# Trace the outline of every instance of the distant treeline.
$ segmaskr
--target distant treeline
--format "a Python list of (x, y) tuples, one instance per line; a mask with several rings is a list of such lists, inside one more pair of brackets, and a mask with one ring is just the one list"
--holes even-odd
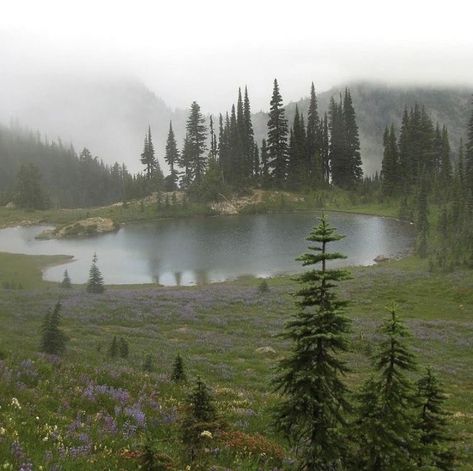
[[(292, 124), (287, 121), (278, 82), (275, 78), (267, 126), (267, 138), (258, 143), (254, 136), (250, 102), (247, 88), (238, 90), (237, 103), (232, 105), (231, 111), (219, 116), (217, 122), (212, 115), (208, 126), (198, 103), (194, 101), (191, 105), (186, 125), (186, 135), (180, 150), (176, 141), (173, 128), (170, 122), (165, 158), (171, 172), (165, 179), (165, 187), (169, 190), (180, 188), (188, 191), (191, 196), (203, 199), (212, 199), (229, 192), (241, 192), (251, 187), (308, 191), (326, 188), (331, 184), (347, 189), (353, 189), (363, 178), (358, 126), (349, 88), (336, 100), (332, 98), (328, 112), (320, 117), (314, 85), (311, 86), (310, 101), (307, 117), (297, 110)], [(154, 148), (149, 152), (150, 133), (147, 134), (141, 162), (146, 166), (146, 175), (160, 174), (159, 164), (154, 155)]]
[(37, 133), (17, 127), (0, 127), (0, 187), (1, 203), (5, 204), (11, 201), (23, 207), (30, 208), (59, 207), (64, 208), (106, 205), (117, 201), (144, 196), (148, 190), (145, 178), (140, 175), (132, 176), (124, 166), (116, 163), (110, 167), (97, 157), (93, 156), (85, 147), (79, 154), (70, 146), (64, 145), (61, 141), (51, 142), (44, 139)]

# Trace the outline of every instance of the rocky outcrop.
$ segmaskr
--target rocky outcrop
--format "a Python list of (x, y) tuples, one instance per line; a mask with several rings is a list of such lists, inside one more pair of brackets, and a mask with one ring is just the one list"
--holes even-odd
[(112, 219), (99, 217), (92, 217), (53, 229), (46, 230), (40, 233), (36, 238), (41, 240), (54, 239), (79, 238), (87, 237), (116, 231), (119, 227)]

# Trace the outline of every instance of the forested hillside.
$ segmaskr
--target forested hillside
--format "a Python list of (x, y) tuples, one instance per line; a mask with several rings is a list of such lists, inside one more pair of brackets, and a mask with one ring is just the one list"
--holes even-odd
[[(449, 129), (450, 139), (453, 152), (457, 153), (460, 140), (468, 119), (473, 89), (454, 87), (439, 87), (419, 86), (413, 87), (391, 86), (367, 82), (349, 83), (353, 103), (357, 113), (357, 118), (360, 134), (361, 152), (364, 170), (368, 175), (380, 170), (383, 152), (382, 136), (385, 127), (394, 123), (396, 130), (400, 129), (402, 115), (405, 107), (409, 108), (417, 103), (425, 106), (429, 113), (434, 123), (438, 122)], [(321, 93), (316, 89), (320, 115), (329, 110), (330, 97), (337, 97), (344, 92), (345, 84)], [(254, 115), (253, 120), (256, 140), (260, 141), (265, 136), (267, 119), (267, 114), (261, 112)], [(287, 108), (287, 116), (290, 123), (294, 119), (296, 104), (300, 112), (306, 114), (309, 106), (309, 97), (302, 99), (296, 103), (288, 103)]]
[[(59, 136), (67, 142), (72, 142), (76, 148), (89, 147), (109, 164), (115, 161), (123, 162), (134, 172), (140, 169), (139, 158), (145, 130), (149, 124), (152, 128), (157, 156), (163, 169), (167, 170), (163, 159), (170, 119), (180, 148), (185, 135), (187, 110), (171, 110), (171, 103), (167, 104), (156, 94), (139, 81), (118, 79), (112, 82), (89, 81), (79, 80), (50, 84), (48, 88), (43, 84), (41, 89), (25, 92), (19, 89), (13, 93), (0, 93), (2, 104), (0, 111), (0, 120), (6, 123), (12, 118), (17, 118), (23, 124), (53, 138)], [(382, 150), (382, 137), (385, 126), (394, 123), (398, 130), (403, 109), (421, 102), (430, 113), (433, 121), (448, 126), (453, 152), (457, 150), (461, 133), (467, 121), (472, 90), (458, 87), (400, 86), (390, 86), (367, 82), (348, 83), (357, 115), (357, 120), (360, 132), (361, 154), (366, 175), (381, 170)], [(331, 96), (337, 98), (345, 89), (346, 83), (323, 92), (317, 88), (317, 77), (307, 77), (307, 84), (314, 80), (321, 117), (328, 109)], [(268, 117), (266, 112), (259, 112), (252, 115), (256, 143), (260, 144), (266, 132)], [(306, 97), (297, 102), (300, 112), (306, 115), (309, 104), (309, 88), (300, 93)], [(288, 121), (292, 124), (295, 114), (295, 102), (286, 104)], [(201, 103), (203, 114), (207, 116), (208, 126), (208, 111), (205, 103)], [(282, 96), (286, 97), (284, 83), (280, 83)], [(248, 92), (252, 97), (252, 91), (250, 86)], [(268, 111), (270, 96), (268, 92)], [(268, 83), (269, 91), (272, 83)]]
[[(78, 155), (71, 145), (66, 145), (59, 141), (48, 142), (38, 134), (18, 127), (10, 128), (0, 125), (0, 194), (4, 203), (14, 200), (18, 184), (17, 179), (19, 175), (23, 174), (26, 186), (31, 186), (32, 182), (28, 182), (28, 178), (39, 179), (38, 185), (45, 190), (49, 205), (60, 207), (94, 206), (112, 203), (122, 198), (125, 181), (131, 177), (124, 167), (117, 164), (110, 166), (106, 165), (100, 160), (85, 149)], [(32, 166), (28, 164), (33, 164), (33, 172), (27, 170)], [(34, 175), (39, 174), (39, 178)]]

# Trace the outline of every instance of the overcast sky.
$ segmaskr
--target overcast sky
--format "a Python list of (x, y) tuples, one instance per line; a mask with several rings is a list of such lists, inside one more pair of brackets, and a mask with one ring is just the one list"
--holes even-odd
[(391, 82), (473, 84), (473, 34), (471, 28), (473, 8), (467, 1), (403, 0), (388, 2), (380, 0), (337, 1), (221, 0), (172, 1), (118, 0), (111, 1), (89, 0), (73, 1), (65, 0), (3, 0), (0, 15), (0, 79), (19, 74), (32, 79), (46, 72), (69, 74), (131, 75), (140, 78), (172, 107), (185, 107), (195, 98), (206, 111), (216, 112), (227, 108), (234, 99), (236, 86), (248, 84), (254, 110), (267, 108), (274, 76), (278, 78), (286, 102), (306, 95), (312, 79), (319, 91), (350, 79), (373, 79)]

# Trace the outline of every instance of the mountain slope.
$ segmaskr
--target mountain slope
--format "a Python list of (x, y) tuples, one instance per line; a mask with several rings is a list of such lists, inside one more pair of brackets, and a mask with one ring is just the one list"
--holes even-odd
[[(163, 156), (169, 121), (172, 120), (178, 144), (181, 148), (185, 130), (186, 110), (173, 110), (160, 98), (139, 81), (119, 78), (103, 79), (56, 78), (49, 81), (42, 80), (28, 87), (0, 87), (0, 122), (15, 118), (28, 127), (37, 129), (53, 138), (59, 136), (66, 142), (71, 142), (78, 150), (85, 146), (109, 163), (123, 160), (133, 172), (142, 168), (139, 161), (146, 127), (151, 124), (155, 146), (162, 166), (166, 171)], [(380, 170), (382, 155), (382, 135), (385, 126), (393, 122), (398, 130), (404, 107), (420, 103), (424, 104), (435, 122), (448, 125), (452, 147), (456, 151), (461, 136), (464, 132), (470, 111), (471, 89), (456, 87), (405, 87), (366, 82), (349, 83), (358, 119), (364, 167), (367, 174)], [(260, 141), (266, 135), (267, 113), (260, 112), (253, 115), (256, 140)], [(345, 85), (318, 94), (320, 113), (326, 112), (331, 95), (337, 97), (345, 89)], [(300, 110), (306, 114), (308, 106), (308, 97), (297, 102)], [(296, 103), (288, 103), (287, 108), (288, 117), (291, 122), (294, 115)]]

